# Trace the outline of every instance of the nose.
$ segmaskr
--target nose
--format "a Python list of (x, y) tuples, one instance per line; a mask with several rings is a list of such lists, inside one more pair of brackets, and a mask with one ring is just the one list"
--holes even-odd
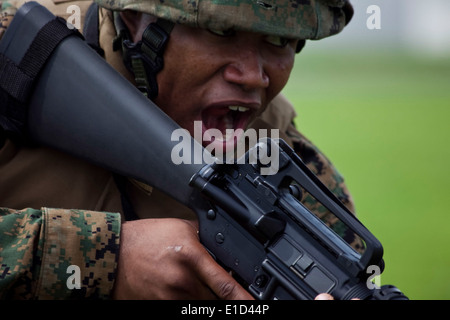
[(240, 86), (247, 91), (257, 89), (266, 89), (269, 85), (269, 77), (265, 71), (265, 62), (258, 49), (250, 45), (243, 47), (237, 47), (233, 50), (234, 54), (231, 61), (225, 67), (223, 71), (223, 76), (226, 81)]

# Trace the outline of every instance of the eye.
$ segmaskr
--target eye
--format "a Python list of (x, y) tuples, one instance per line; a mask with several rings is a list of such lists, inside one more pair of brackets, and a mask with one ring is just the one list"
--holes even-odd
[(287, 46), (287, 45), (290, 41), (291, 40), (283, 37), (272, 35), (266, 35), (264, 39), (266, 42), (277, 47), (283, 48)]
[(209, 32), (215, 35), (223, 37), (227, 37), (235, 35), (235, 33), (236, 33), (234, 29), (221, 30), (219, 29), (208, 29)]

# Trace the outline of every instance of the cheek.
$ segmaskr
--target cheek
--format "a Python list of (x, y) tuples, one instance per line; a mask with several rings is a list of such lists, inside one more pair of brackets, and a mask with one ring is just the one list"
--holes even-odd
[(163, 69), (157, 76), (158, 88), (159, 92), (155, 102), (164, 112), (182, 127), (188, 129), (188, 127), (198, 116), (198, 105), (197, 101), (199, 96), (198, 88), (195, 84), (197, 74), (195, 68), (192, 67), (182, 59), (172, 59), (165, 64)]
[(192, 46), (193, 40), (189, 32), (179, 26), (172, 31), (171, 37), (174, 41), (169, 41), (164, 53), (164, 66), (157, 76), (157, 80), (159, 88), (159, 93), (158, 97), (161, 103), (166, 104), (162, 99), (163, 97), (167, 101), (184, 101), (189, 100), (189, 92), (192, 88), (199, 72), (199, 68), (198, 53), (195, 51), (196, 47)]
[(169, 115), (173, 114), (175, 110), (179, 108), (176, 103), (178, 101), (182, 98), (184, 89), (183, 86), (185, 83), (186, 74), (185, 69), (180, 67), (184, 62), (182, 57), (174, 57), (170, 56), (164, 56), (164, 68), (157, 74), (158, 94), (155, 100), (158, 106)]
[(293, 67), (293, 63), (279, 63), (278, 66), (278, 73), (279, 71), (278, 78), (279, 84), (284, 87), (287, 82), (289, 78)]
[(269, 92), (270, 99), (274, 98), (283, 89), (287, 82), (290, 76), (293, 67), (293, 63), (294, 59), (293, 58), (289, 59), (283, 59), (276, 62), (270, 65), (274, 67), (271, 67), (267, 72), (270, 79), (271, 86), (270, 87), (270, 94)]

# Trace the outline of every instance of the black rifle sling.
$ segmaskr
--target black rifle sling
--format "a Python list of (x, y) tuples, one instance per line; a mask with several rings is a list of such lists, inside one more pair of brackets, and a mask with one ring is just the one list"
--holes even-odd
[(72, 29), (68, 28), (65, 19), (58, 17), (44, 25), (33, 40), (19, 64), (17, 65), (6, 56), (0, 53), (0, 124), (5, 130), (21, 137), (26, 136), (27, 106), (27, 102), (32, 92), (35, 80), (54, 50), (62, 40), (71, 35), (83, 36), (74, 28)]

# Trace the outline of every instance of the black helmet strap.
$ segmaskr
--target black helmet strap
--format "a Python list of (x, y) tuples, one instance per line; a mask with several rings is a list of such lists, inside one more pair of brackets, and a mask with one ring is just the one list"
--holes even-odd
[(159, 19), (155, 22), (149, 24), (143, 33), (142, 39), (136, 43), (132, 42), (129, 32), (127, 28), (117, 12), (115, 12), (115, 23), (118, 36), (114, 39), (113, 46), (114, 51), (122, 49), (124, 63), (128, 70), (134, 74), (137, 87), (144, 95), (153, 100), (158, 94), (158, 87), (156, 77), (157, 73), (163, 69), (163, 53), (171, 32), (175, 23), (163, 19)]

